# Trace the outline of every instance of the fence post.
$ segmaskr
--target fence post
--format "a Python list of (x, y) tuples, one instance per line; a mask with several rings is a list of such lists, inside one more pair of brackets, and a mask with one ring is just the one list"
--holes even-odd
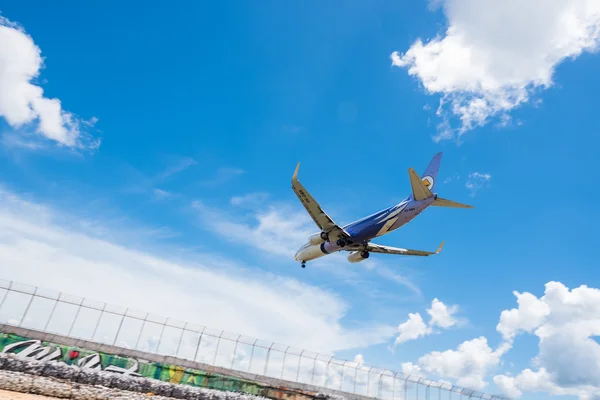
[(327, 363), (325, 368), (326, 376), (326, 381), (325, 386), (328, 387), (330, 379), (330, 373), (329, 366), (331, 362), (333, 359), (333, 357), (330, 357), (329, 361)]
[(59, 292), (59, 295), (57, 300), (56, 298), (54, 305), (48, 318), (44, 327), (44, 331), (46, 331), (47, 332), (49, 324), (51, 320), (59, 302), (62, 295), (63, 294)]
[(354, 382), (353, 391), (356, 395), (357, 376), (358, 372), (358, 370), (360, 365), (358, 362), (357, 365), (355, 367)]
[(407, 399), (407, 388), (408, 380), (410, 376), (409, 374), (404, 380), (404, 399)]
[(203, 327), (202, 332), (201, 330), (197, 346), (195, 352), (194, 359), (193, 361), (197, 362), (197, 357), (203, 334), (204, 331), (206, 327)]
[(383, 374), (388, 370), (386, 369), (384, 369), (380, 375), (379, 377), (378, 388), (378, 393), (377, 397), (381, 398), (382, 384), (382, 378)]
[(267, 373), (269, 361), (270, 352), (272, 348), (275, 343), (273, 342), (272, 342), (270, 347), (268, 348), (267, 353), (266, 359), (265, 361), (264, 372), (264, 376), (267, 376)]
[[(395, 372), (393, 376), (392, 396), (392, 400), (395, 400), (395, 389), (397, 377), (398, 372)], [(407, 399), (402, 399), (405, 400)]]
[(183, 337), (183, 335), (186, 329), (188, 323), (186, 322), (183, 327), (182, 330), (178, 344), (176, 352), (175, 357), (178, 357), (179, 356), (179, 352)]
[(371, 371), (373, 368), (372, 366), (368, 371), (367, 389), (367, 398), (370, 394), (370, 385)]
[(340, 391), (342, 390), (343, 386), (344, 373), (346, 362), (347, 364), (348, 360), (345, 360), (342, 366), (341, 380), (340, 383)]
[(11, 290), (13, 282), (11, 280), (7, 289), (6, 287), (6, 291), (1, 302), (0, 303), (0, 310), (1, 310), (4, 303), (8, 295), (8, 294)]
[(121, 321), (120, 322), (112, 345), (114, 346), (116, 343), (120, 333), (121, 328), (127, 313), (128, 312), (128, 308), (127, 307), (125, 311), (122, 315)]
[(314, 358), (313, 363), (312, 375), (311, 380), (311, 385), (314, 385), (314, 380), (316, 369), (316, 361), (319, 355), (318, 353), (317, 353)]
[(32, 293), (31, 298), (19, 322), (18, 326), (21, 327), (22, 324), (25, 319), (26, 316), (32, 303), (34, 298), (36, 295), (38, 288), (36, 287), (33, 294)]
[(162, 327), (158, 342), (155, 351), (156, 353), (160, 354), (159, 351), (162, 340), (168, 319), (162, 324)]
[(93, 341), (95, 340), (95, 336), (101, 320), (104, 314), (104, 310), (106, 309), (106, 304), (105, 302), (101, 311), (100, 316), (97, 322), (92, 335), (91, 340)]
[(67, 334), (67, 336), (71, 336), (72, 329), (73, 329), (78, 317), (80, 311), (82, 307), (83, 301), (86, 299), (82, 298), (77, 310), (76, 314), (73, 321)]
[(217, 340), (217, 344), (214, 355), (213, 360), (212, 366), (216, 366), (216, 361), (220, 344), (220, 341), (222, 336), (224, 332), (225, 331), (221, 331), (221, 333), (218, 338)]
[(284, 371), (286, 358), (287, 354), (287, 352), (290, 346), (287, 346), (285, 351), (284, 352), (283, 360), (282, 364), (281, 373), (281, 377), (279, 377), (283, 380)]
[(249, 373), (251, 369), (252, 359), (253, 361), (253, 356), (255, 349), (256, 341), (257, 343), (258, 339), (255, 339), (254, 344), (253, 342), (252, 347), (250, 359), (248, 366), (248, 371)]
[(379, 377), (379, 397), (382, 398), (383, 398), (383, 395), (380, 393), (383, 392), (383, 374), (384, 376), (386, 372), (392, 372), (385, 369), (383, 371)]
[(139, 342), (143, 332), (143, 330), (149, 314), (147, 312), (143, 320), (142, 326), (140, 330), (140, 332), (136, 341), (136, 344), (134, 348), (135, 350), (139, 350), (138, 349)]
[(303, 354), (305, 350), (302, 350), (299, 356), (298, 367), (297, 369), (296, 382), (299, 383), (299, 377), (301, 366), (302, 354)]
[(231, 365), (231, 369), (233, 369), (236, 356), (237, 348), (241, 335), (238, 335), (238, 339), (237, 337), (234, 348), (232, 360)]

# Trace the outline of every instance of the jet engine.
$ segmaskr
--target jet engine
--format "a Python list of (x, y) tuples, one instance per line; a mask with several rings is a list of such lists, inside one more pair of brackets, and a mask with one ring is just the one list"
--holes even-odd
[(312, 235), (309, 236), (308, 240), (311, 245), (319, 245), (324, 242), (327, 238), (327, 235), (323, 232), (319, 232), (321, 233), (316, 233)]
[(348, 261), (352, 263), (357, 263), (362, 261), (368, 258), (370, 254), (366, 251), (362, 251), (358, 252), (352, 252), (348, 257)]

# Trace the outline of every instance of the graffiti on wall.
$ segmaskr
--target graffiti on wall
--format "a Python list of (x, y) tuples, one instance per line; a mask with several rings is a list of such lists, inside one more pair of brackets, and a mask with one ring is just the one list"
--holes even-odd
[(139, 364), (137, 360), (132, 359), (132, 365), (127, 368), (110, 364), (110, 356), (104, 366), (102, 363), (103, 356), (99, 353), (93, 353), (80, 357), (83, 354), (78, 350), (72, 349), (63, 355), (63, 347), (50, 344), (43, 345), (40, 340), (29, 340), (25, 339), (4, 345), (0, 353), (9, 354), (15, 354), (18, 358), (35, 360), (44, 362), (53, 361), (64, 362), (68, 364), (74, 364), (80, 367), (119, 373), (125, 375), (142, 376), (136, 372)]
[(183, 384), (213, 389), (251, 394), (274, 399), (291, 400), (313, 400), (313, 396), (281, 388), (266, 387), (258, 383), (220, 374), (193, 369), (179, 367), (175, 365), (144, 361), (132, 358), (98, 352), (93, 352), (75, 347), (59, 345), (27, 338), (12, 334), (0, 333), (0, 353), (13, 354), (18, 358), (36, 360), (45, 362), (54, 361), (61, 362), (71, 365), (127, 375), (151, 378), (167, 382)]

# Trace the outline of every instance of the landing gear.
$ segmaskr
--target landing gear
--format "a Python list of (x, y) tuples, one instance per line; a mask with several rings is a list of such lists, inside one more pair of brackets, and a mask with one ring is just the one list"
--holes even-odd
[(324, 232), (321, 232), (320, 235), (321, 239), (325, 241), (328, 241), (329, 237), (328, 233)]
[(336, 242), (337, 246), (342, 247), (346, 247), (344, 246), (349, 245), (353, 244), (353, 241), (349, 239), (338, 239)]
[(301, 267), (304, 268), (306, 267), (306, 262), (304, 261), (301, 262)]
[(370, 253), (368, 251), (364, 250), (360, 252), (360, 254), (363, 259), (365, 259), (369, 258)]

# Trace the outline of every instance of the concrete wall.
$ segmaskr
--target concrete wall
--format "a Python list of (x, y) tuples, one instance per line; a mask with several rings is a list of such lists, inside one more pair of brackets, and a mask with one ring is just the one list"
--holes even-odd
[(174, 384), (151, 379), (73, 366), (60, 361), (39, 361), (28, 359), (20, 359), (18, 354), (0, 354), (0, 389), (12, 392), (28, 393), (46, 396), (45, 398), (66, 398), (76, 400), (104, 400), (108, 399), (131, 400), (140, 400), (145, 399), (162, 400), (267, 400), (262, 397), (245, 394), (195, 387), (188, 385)]
[(47, 361), (58, 360), (69, 365), (79, 365), (132, 376), (141, 376), (166, 382), (179, 383), (199, 387), (251, 394), (273, 399), (292, 400), (313, 400), (317, 398), (328, 398), (339, 397), (356, 400), (373, 400), (371, 398), (294, 382), (285, 381), (249, 373), (240, 372), (181, 359), (112, 346), (31, 330), (0, 324), (0, 352), (19, 354), (23, 357)]

